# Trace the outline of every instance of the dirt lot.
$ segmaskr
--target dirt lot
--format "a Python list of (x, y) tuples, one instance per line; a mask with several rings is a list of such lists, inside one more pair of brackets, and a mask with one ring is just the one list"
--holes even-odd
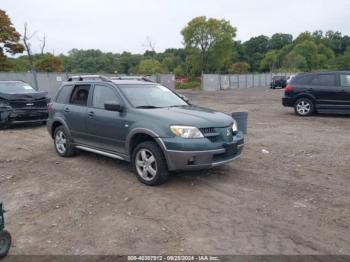
[[(44, 127), (18, 127), (0, 131), (0, 197), (5, 203), (7, 210), (7, 227), (13, 235), (15, 241), (10, 254), (350, 254), (350, 116), (318, 116), (307, 118), (296, 117), (291, 108), (282, 108), (280, 101), (282, 90), (244, 89), (240, 90), (210, 93), (183, 91), (194, 104), (205, 106), (228, 112), (244, 110), (249, 112), (249, 132), (244, 153), (240, 159), (225, 166), (206, 171), (174, 174), (168, 183), (159, 187), (148, 187), (139, 183), (128, 164), (85, 152), (71, 159), (60, 158), (54, 151), (53, 144)], [(270, 153), (262, 153), (263, 148)]]

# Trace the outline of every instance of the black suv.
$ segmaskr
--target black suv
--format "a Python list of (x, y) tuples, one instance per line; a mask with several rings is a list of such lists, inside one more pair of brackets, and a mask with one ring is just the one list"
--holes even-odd
[(103, 77), (89, 77), (85, 76), (72, 78), (69, 82), (64, 83), (49, 108), (48, 130), (54, 141), (54, 145), (58, 154), (63, 157), (71, 156), (79, 149), (131, 162), (140, 181), (148, 185), (155, 185), (163, 183), (168, 177), (168, 171), (204, 169), (225, 164), (239, 157), (242, 151), (244, 143), (243, 134), (237, 128), (236, 121), (229, 115), (189, 104), (185, 98), (159, 84), (142, 80), (110, 80)]
[(270, 88), (272, 89), (276, 89), (277, 87), (284, 88), (286, 87), (287, 83), (287, 77), (285, 76), (274, 76), (272, 79), (271, 83), (270, 84)]
[(0, 126), (5, 126), (18, 123), (39, 122), (45, 123), (48, 117), (48, 111), (47, 106), (49, 99), (47, 96), (47, 92), (39, 92), (35, 90), (28, 84), (24, 82), (20, 81), (0, 81)]
[(294, 107), (296, 114), (303, 116), (309, 116), (315, 113), (331, 113), (350, 114), (350, 71), (338, 71), (336, 72), (328, 72), (306, 73), (296, 75), (285, 89), (285, 94), (282, 100), (282, 105), (289, 107)]

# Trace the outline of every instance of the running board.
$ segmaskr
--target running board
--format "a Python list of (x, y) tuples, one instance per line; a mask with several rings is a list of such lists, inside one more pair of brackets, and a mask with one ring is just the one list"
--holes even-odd
[(109, 157), (118, 159), (122, 160), (126, 160), (124, 158), (118, 155), (102, 151), (98, 150), (83, 146), (76, 146), (76, 148), (86, 151)]

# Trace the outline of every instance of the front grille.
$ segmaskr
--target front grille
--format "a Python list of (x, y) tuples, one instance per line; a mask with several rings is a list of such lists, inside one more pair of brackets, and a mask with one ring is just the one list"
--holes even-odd
[(210, 127), (206, 128), (200, 128), (200, 130), (202, 133), (204, 137), (205, 137), (212, 142), (218, 142), (220, 139), (220, 134), (221, 133), (217, 132), (216, 128)]
[(217, 132), (215, 130), (215, 128), (211, 127), (207, 128), (200, 128), (200, 132), (201, 131), (203, 135), (213, 133)]
[(213, 143), (222, 141), (223, 142), (228, 142), (232, 141), (232, 136), (235, 135), (232, 131), (232, 129), (231, 128), (231, 132), (228, 136), (227, 134), (227, 130), (231, 127), (214, 128), (216, 127), (210, 127), (206, 128), (200, 128), (200, 130), (205, 138), (206, 138)]
[(14, 101), (10, 101), (9, 103), (11, 107), (17, 109), (22, 108), (20, 109), (33, 108), (46, 108), (47, 106), (47, 100), (45, 99), (40, 99), (42, 100), (30, 101), (18, 101), (20, 100)]

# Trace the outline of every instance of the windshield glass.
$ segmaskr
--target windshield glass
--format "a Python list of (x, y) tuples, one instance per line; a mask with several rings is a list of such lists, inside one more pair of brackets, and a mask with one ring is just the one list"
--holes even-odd
[(36, 92), (31, 86), (25, 83), (21, 82), (0, 82), (0, 93), (13, 94), (33, 93)]
[(123, 85), (119, 85), (123, 93), (129, 101), (134, 107), (153, 108), (163, 107), (180, 106), (189, 105), (167, 88), (163, 86), (155, 84), (153, 85), (137, 85), (125, 84)]

